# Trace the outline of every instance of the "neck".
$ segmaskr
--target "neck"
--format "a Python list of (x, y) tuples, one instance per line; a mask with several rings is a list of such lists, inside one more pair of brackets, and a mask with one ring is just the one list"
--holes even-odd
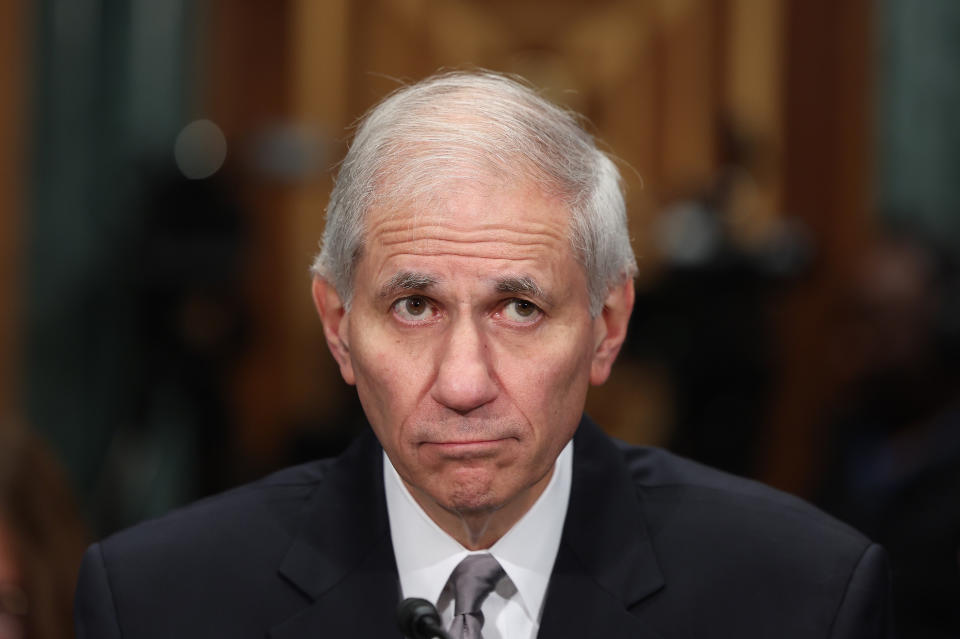
[(487, 550), (509, 531), (526, 513), (543, 493), (555, 470), (551, 467), (550, 471), (534, 484), (504, 504), (488, 508), (466, 511), (446, 508), (415, 487), (402, 480), (410, 493), (428, 516), (444, 531), (469, 550)]

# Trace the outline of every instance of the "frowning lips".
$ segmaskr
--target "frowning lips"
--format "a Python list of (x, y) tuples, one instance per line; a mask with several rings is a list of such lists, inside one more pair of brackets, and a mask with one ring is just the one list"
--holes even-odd
[(514, 437), (502, 437), (504, 438), (459, 440), (453, 441), (428, 441), (419, 443), (421, 447), (429, 451), (448, 457), (468, 457), (489, 456), (497, 453), (505, 446), (518, 440)]

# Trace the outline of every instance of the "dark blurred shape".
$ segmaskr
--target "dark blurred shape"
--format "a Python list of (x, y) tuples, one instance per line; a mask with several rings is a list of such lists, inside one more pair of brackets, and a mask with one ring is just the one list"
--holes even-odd
[(345, 450), (353, 440), (369, 427), (363, 409), (355, 392), (344, 384), (345, 399), (330, 416), (322, 420), (310, 416), (292, 422), (286, 430), (290, 433), (282, 445), (279, 465), (283, 467), (306, 463), (318, 459), (323, 459), (337, 456)]
[(752, 204), (750, 195), (768, 162), (758, 141), (728, 125), (724, 128), (723, 167), (712, 185), (674, 203), (660, 212), (655, 229), (664, 267), (653, 285), (639, 289), (624, 351), (630, 357), (665, 369), (672, 389), (674, 424), (667, 446), (675, 452), (739, 475), (757, 476), (759, 449), (774, 387), (771, 373), (775, 368), (771, 311), (789, 284), (804, 273), (813, 258), (812, 243), (801, 224)]
[(916, 238), (892, 236), (881, 240), (867, 255), (849, 286), (847, 302), (839, 312), (844, 334), (840, 349), (824, 363), (843, 367), (847, 379), (845, 392), (832, 420), (830, 452), (819, 499), (821, 505), (887, 547), (894, 575), (894, 597), (900, 637), (960, 637), (960, 368), (957, 318), (952, 307), (957, 295), (956, 271), (945, 255)]
[[(199, 496), (194, 476), (209, 467), (195, 458), (200, 446), (192, 432), (199, 410), (189, 403), (193, 398), (167, 363), (178, 355), (176, 340), (148, 333), (170, 315), (177, 315), (196, 341), (217, 330), (220, 312), (211, 298), (229, 293), (229, 286), (208, 281), (206, 263), (194, 256), (217, 230), (211, 228), (204, 237), (182, 238), (192, 230), (182, 219), (190, 216), (192, 205), (166, 197), (163, 215), (152, 210), (162, 181), (187, 180), (174, 164), (177, 157), (195, 178), (214, 171), (225, 158), (224, 138), (209, 122), (189, 129), (177, 146), (177, 136), (192, 119), (210, 112), (199, 103), (209, 81), (201, 49), (206, 34), (203, 3), (39, 0), (31, 4), (30, 18), (13, 27), (28, 31), (30, 69), (22, 90), (31, 116), (23, 122), (25, 171), (22, 285), (23, 411), (32, 428), (57, 450), (90, 517), (90, 523), (101, 535)], [(150, 261), (165, 248), (181, 247), (183, 253), (165, 257), (190, 269), (215, 295), (192, 289), (178, 297), (165, 294), (162, 267)], [(151, 298), (155, 306), (169, 302), (153, 320), (147, 316)], [(203, 375), (199, 366), (182, 365), (196, 378)], [(222, 178), (223, 169), (197, 183)], [(194, 207), (207, 207), (209, 198)]]
[(73, 636), (72, 612), (74, 587), (87, 536), (72, 495), (60, 466), (42, 442), (30, 432), (3, 423), (0, 427), (0, 638), (49, 639), (65, 639)]
[(227, 390), (232, 370), (245, 342), (248, 324), (241, 292), (245, 239), (244, 216), (219, 175), (204, 179), (189, 179), (165, 164), (162, 170), (146, 171), (141, 226), (132, 241), (134, 251), (128, 267), (134, 308), (132, 327), (136, 352), (131, 354), (130, 388), (126, 401), (130, 408), (129, 418), (115, 433), (98, 478), (96, 521), (100, 532), (105, 534), (231, 485), (229, 434), (232, 422), (228, 411)]

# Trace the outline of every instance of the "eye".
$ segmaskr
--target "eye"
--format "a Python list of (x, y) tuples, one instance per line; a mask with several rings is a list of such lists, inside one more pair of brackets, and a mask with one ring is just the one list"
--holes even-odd
[(510, 321), (518, 323), (531, 323), (537, 321), (542, 314), (542, 310), (533, 303), (527, 300), (519, 299), (512, 299), (507, 302), (503, 308), (503, 316)]
[(426, 298), (419, 296), (408, 296), (400, 299), (394, 302), (391, 309), (393, 313), (403, 321), (414, 323), (429, 321), (436, 317), (437, 311)]

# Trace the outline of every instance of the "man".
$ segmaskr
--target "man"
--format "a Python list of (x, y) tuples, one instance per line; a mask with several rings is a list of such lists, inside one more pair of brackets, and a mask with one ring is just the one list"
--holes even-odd
[(624, 338), (633, 300), (633, 261), (617, 170), (571, 116), (512, 79), (488, 73), (442, 74), (393, 94), (366, 117), (341, 168), (330, 203), (322, 251), (314, 266), (313, 294), (327, 341), (344, 379), (355, 386), (372, 429), (339, 458), (294, 468), (110, 538), (88, 550), (77, 593), (77, 624), (79, 637), (398, 637), (393, 615), (399, 600), (413, 596), (430, 599), (457, 637), (515, 638), (550, 637), (887, 637), (887, 569), (881, 548), (799, 500), (652, 449), (633, 448), (611, 441), (582, 413), (587, 387), (605, 381)]

